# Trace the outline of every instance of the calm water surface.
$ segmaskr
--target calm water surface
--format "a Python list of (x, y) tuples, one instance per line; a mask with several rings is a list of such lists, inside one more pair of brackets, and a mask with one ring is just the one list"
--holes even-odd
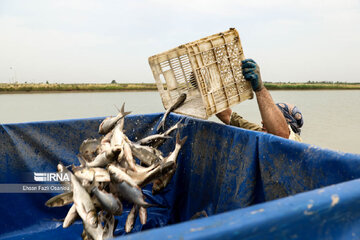
[[(122, 103), (126, 102), (125, 109), (133, 114), (141, 114), (163, 112), (164, 109), (158, 92), (90, 92), (88, 93), (62, 93), (0, 94), (0, 123), (14, 123), (34, 121), (42, 121), (81, 118), (102, 117), (118, 114), (115, 106), (121, 107)], [(322, 147), (340, 151), (360, 154), (360, 113), (359, 109), (360, 103), (360, 90), (313, 90), (311, 91), (270, 91), (275, 102), (283, 102), (294, 103), (302, 111), (304, 118), (304, 124), (301, 135), (304, 142)], [(243, 102), (232, 109), (250, 121), (260, 124), (261, 120), (259, 111), (257, 107), (256, 99)], [(218, 122), (217, 117), (212, 117), (208, 120)]]

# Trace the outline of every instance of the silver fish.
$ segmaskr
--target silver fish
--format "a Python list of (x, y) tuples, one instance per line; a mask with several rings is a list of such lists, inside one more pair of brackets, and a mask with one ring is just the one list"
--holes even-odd
[(168, 136), (171, 132), (179, 128), (181, 126), (180, 122), (183, 120), (180, 120), (180, 121), (166, 131), (164, 133), (151, 135), (140, 140), (136, 143), (143, 145), (150, 145), (156, 148), (157, 147), (161, 145), (166, 139), (171, 138), (172, 137)]
[(95, 173), (94, 170), (87, 168), (83, 168), (75, 170), (73, 167), (73, 169), (74, 175), (79, 179), (81, 180), (85, 180), (89, 182), (91, 182), (93, 181), (95, 177)]
[(113, 238), (113, 234), (115, 229), (115, 219), (113, 214), (109, 213), (106, 213), (104, 216), (104, 212), (101, 212), (100, 216), (101, 220), (102, 223), (103, 221), (103, 236), (102, 234), (103, 239), (108, 239)]
[(80, 156), (81, 156), (88, 162), (90, 162), (94, 160), (98, 153), (99, 148), (100, 144), (101, 141), (98, 139), (85, 139), (80, 146), (79, 151)]
[(174, 168), (175, 169), (170, 170), (168, 173), (161, 177), (155, 180), (154, 180), (152, 188), (152, 194), (154, 195), (156, 194), (167, 186), (170, 182), (172, 178), (175, 173), (176, 169), (176, 164)]
[(128, 164), (129, 168), (133, 170), (134, 171), (136, 171), (135, 164), (135, 159), (134, 161), (132, 150), (128, 142), (126, 141), (125, 140), (123, 147), (124, 154), (124, 158)]
[(126, 112), (124, 111), (124, 107), (125, 103), (123, 103), (120, 113), (115, 117), (108, 117), (105, 119), (103, 121), (100, 125), (99, 128), (99, 134), (107, 134), (110, 130), (114, 128), (114, 127), (120, 119), (124, 118), (127, 115), (131, 113), (132, 112)]
[(181, 141), (179, 131), (176, 136), (176, 143), (174, 151), (168, 155), (168, 157), (163, 161), (168, 162), (173, 162), (175, 163), (175, 167), (166, 174), (163, 176), (155, 180), (153, 185), (152, 190), (153, 194), (157, 193), (158, 192), (167, 186), (174, 174), (176, 170), (176, 163), (179, 151), (186, 141), (187, 140), (187, 136), (185, 136)]
[(98, 225), (98, 219), (96, 211), (93, 203), (89, 194), (83, 187), (76, 178), (75, 175), (71, 174), (71, 179), (73, 194), (73, 198), (76, 209), (76, 210), (83, 221), (83, 222), (87, 224), (93, 228), (96, 228)]
[(148, 166), (152, 165), (154, 163), (160, 162), (162, 158), (162, 153), (158, 150), (154, 148), (148, 147), (150, 146), (144, 146), (136, 143), (132, 143), (128, 145), (131, 147), (132, 154), (144, 164)]
[(160, 177), (164, 175), (173, 169), (176, 168), (176, 163), (172, 161), (168, 161), (163, 163), (156, 166), (151, 167), (150, 166), (148, 171), (134, 172), (130, 170), (127, 171), (127, 173), (134, 181), (139, 187), (143, 187)]
[(139, 210), (139, 205), (138, 207), (135, 203), (128, 215), (127, 218), (125, 225), (125, 232), (128, 233), (132, 231), (130, 230), (132, 230), (136, 220)]
[(85, 221), (83, 221), (83, 224), (86, 238), (84, 239), (103, 240), (103, 236), (104, 230), (101, 224), (97, 224), (96, 228), (95, 226), (94, 228), (92, 225)]
[(116, 182), (123, 182), (123, 181), (127, 182), (130, 186), (134, 187), (138, 187), (138, 186), (134, 180), (120, 168), (115, 165), (113, 163), (108, 166), (108, 170), (110, 174), (111, 179), (112, 179)]
[(147, 209), (143, 207), (140, 207), (139, 210), (139, 215), (140, 221), (142, 225), (146, 224), (147, 218)]
[(165, 158), (165, 162), (172, 161), (176, 162), (178, 155), (179, 152), (182, 147), (186, 141), (187, 140), (187, 136), (180, 140), (180, 134), (181, 133), (177, 132), (176, 139), (176, 143), (174, 151), (169, 154), (167, 158)]
[(101, 153), (97, 155), (95, 159), (91, 162), (87, 162), (86, 165), (88, 167), (104, 167), (114, 160), (116, 156), (121, 150), (121, 148), (119, 147), (114, 147), (107, 151)]
[(123, 182), (117, 183), (110, 183), (113, 185), (112, 189), (117, 193), (119, 197), (123, 198), (129, 202), (133, 203), (146, 208), (150, 207), (159, 206), (156, 204), (152, 204), (145, 202), (143, 193), (142, 192), (140, 188), (138, 187), (131, 186), (131, 185), (124, 181)]
[(115, 215), (121, 215), (123, 210), (122, 204), (119, 199), (112, 194), (98, 189), (98, 187), (94, 186), (91, 191), (97, 198), (104, 210)]
[(165, 120), (169, 113), (176, 109), (182, 105), (186, 99), (187, 95), (184, 93), (182, 93), (177, 99), (175, 103), (167, 109), (162, 118), (157, 128), (157, 132), (158, 130), (159, 132), (160, 128), (164, 129), (164, 126)]
[(75, 221), (79, 216), (76, 210), (75, 204), (73, 204), (71, 208), (69, 210), (64, 220), (63, 224), (63, 228), (66, 228), (73, 224)]
[(121, 124), (117, 124), (114, 129), (114, 131), (113, 135), (111, 139), (111, 145), (114, 149), (114, 147), (121, 148), (122, 150), (121, 157), (122, 155), (127, 162), (129, 166), (132, 170), (136, 171), (134, 165), (135, 165), (135, 161), (132, 154), (131, 148), (129, 144), (130, 140), (127, 137), (122, 131), (121, 126)]
[(97, 182), (110, 182), (110, 176), (109, 172), (105, 169), (101, 168), (92, 168), (92, 169), (95, 173), (94, 180)]
[(108, 150), (111, 149), (111, 140), (113, 133), (113, 131), (111, 131), (105, 135), (101, 140), (99, 150), (100, 153)]
[(60, 194), (53, 197), (48, 200), (45, 204), (48, 207), (60, 207), (73, 203), (73, 192), (66, 192), (61, 194)]

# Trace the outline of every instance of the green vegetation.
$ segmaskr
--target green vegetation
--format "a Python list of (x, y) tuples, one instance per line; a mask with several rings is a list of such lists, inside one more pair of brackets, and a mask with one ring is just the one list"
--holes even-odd
[(330, 82), (317, 82), (295, 83), (275, 83), (265, 82), (264, 85), (265, 85), (267, 89), (272, 90), (327, 90), (332, 89), (339, 90), (348, 89), (352, 90), (359, 89), (360, 91), (360, 83), (346, 83), (338, 82), (334, 83)]
[(60, 91), (132, 91), (153, 90), (157, 90), (156, 84), (150, 83), (137, 83), (119, 84), (115, 83), (105, 84), (52, 84), (48, 83), (44, 84), (43, 83), (37, 84), (32, 83), (16, 84), (10, 84), (0, 83), (0, 93), (13, 92), (37, 92)]
[[(146, 91), (148, 90), (153, 91), (157, 91), (156, 83), (126, 83), (118, 84), (114, 79), (111, 83), (105, 84), (63, 84), (51, 83), (47, 82), (45, 83), (14, 83), (15, 84), (0, 83), (0, 93), (27, 92), (44, 92), (55, 91), (59, 92), (74, 91)], [(338, 82), (334, 83), (328, 82), (317, 82), (295, 83), (280, 83), (264, 82), (265, 86), (270, 90), (307, 90), (336, 89), (340, 90), (345, 89), (352, 89), (350, 90), (359, 89), (360, 91), (360, 83), (346, 83)]]

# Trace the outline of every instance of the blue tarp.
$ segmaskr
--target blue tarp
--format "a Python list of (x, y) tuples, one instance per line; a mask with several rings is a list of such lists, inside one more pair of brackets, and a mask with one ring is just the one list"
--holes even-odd
[[(180, 131), (180, 137), (189, 136), (178, 157), (178, 168), (169, 186), (160, 195), (151, 196), (151, 184), (143, 190), (147, 202), (163, 204), (166, 208), (148, 208), (148, 222), (143, 226), (137, 221), (132, 233), (124, 236), (124, 222), (132, 205), (125, 205), (125, 210), (122, 216), (118, 217), (119, 223), (115, 232), (117, 237), (123, 237), (131, 239), (299, 239), (360, 239), (360, 180), (360, 155), (337, 152), (302, 143), (284, 139), (268, 134), (250, 131), (211, 122), (199, 120), (171, 113), (164, 127), (168, 128), (181, 119), (185, 125)], [(24, 177), (35, 172), (55, 172), (57, 163), (62, 162), (66, 165), (73, 163), (78, 164), (77, 156), (81, 142), (88, 138), (99, 137), (97, 130), (103, 118), (84, 119), (0, 125), (0, 184), (23, 183)], [(44, 203), (57, 193), (0, 193), (0, 239), (81, 239), (82, 222), (78, 221), (67, 229), (62, 229), (62, 223), (55, 220), (64, 218), (69, 207), (47, 208)], [(125, 119), (125, 131), (132, 141), (154, 133), (162, 114), (131, 115)], [(174, 149), (175, 138), (166, 141), (161, 149), (166, 155)], [(204, 210), (209, 217), (189, 221), (194, 214)]]

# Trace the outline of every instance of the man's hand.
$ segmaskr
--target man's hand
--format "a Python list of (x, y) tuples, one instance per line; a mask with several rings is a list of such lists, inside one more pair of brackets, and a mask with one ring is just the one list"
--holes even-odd
[(244, 76), (246, 80), (251, 82), (251, 85), (254, 91), (256, 92), (261, 90), (264, 86), (261, 79), (260, 70), (259, 66), (258, 66), (254, 60), (250, 59), (245, 59), (247, 60), (242, 61), (242, 71)]

